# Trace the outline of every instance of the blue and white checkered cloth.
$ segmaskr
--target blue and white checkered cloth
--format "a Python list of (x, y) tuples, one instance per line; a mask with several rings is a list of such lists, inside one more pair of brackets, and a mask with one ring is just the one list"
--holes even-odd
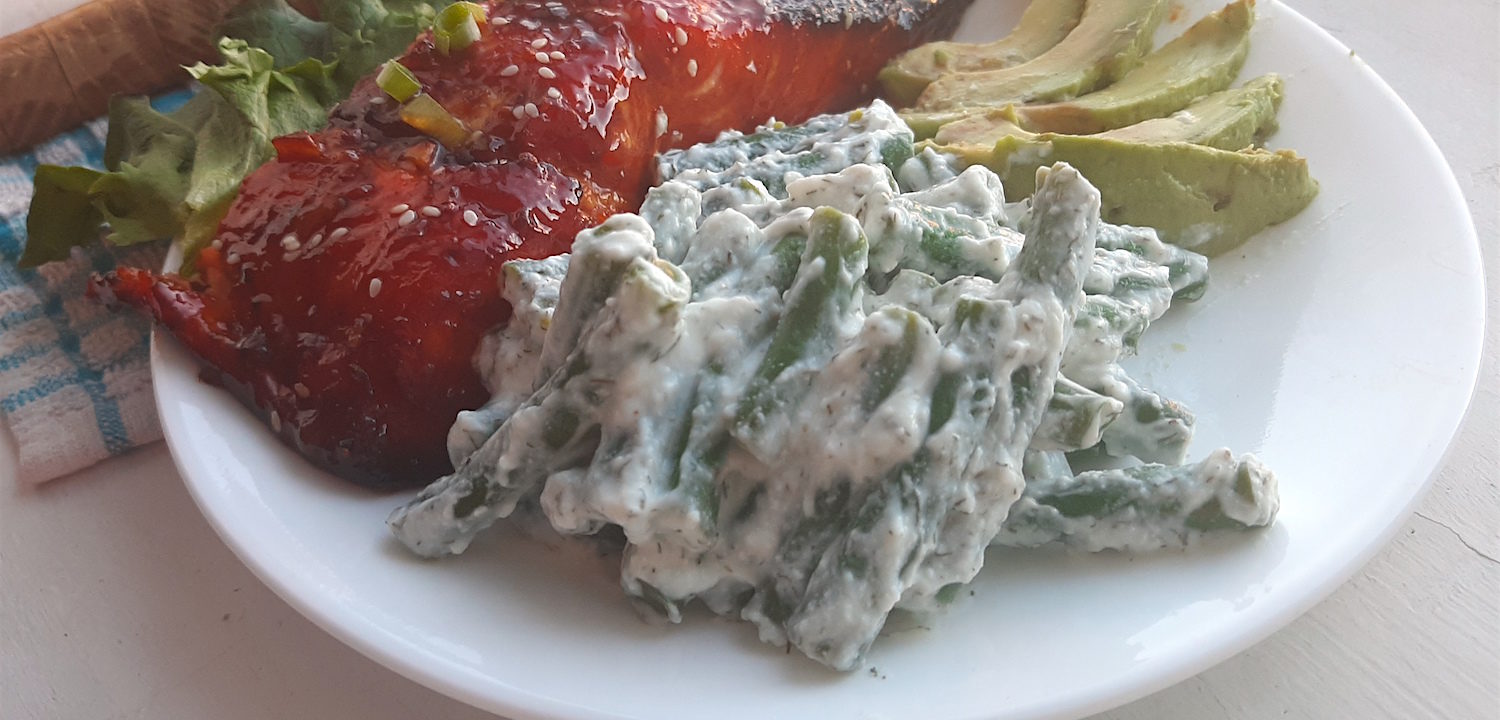
[[(90, 272), (113, 269), (118, 264), (160, 268), (166, 247), (161, 243), (116, 250), (95, 242), (74, 251), (72, 259), (29, 270), (16, 267), (26, 240), (25, 228), (34, 170), (39, 163), (101, 167), (105, 124), (100, 119), (37, 146), (28, 154), (0, 158), (0, 408), (17, 442), (20, 479), (35, 483), (62, 476), (161, 438), (152, 390), (148, 356), (149, 324), (134, 313), (112, 311), (83, 297)], [(176, 105), (188, 96), (185, 91), (163, 98), (161, 105)]]

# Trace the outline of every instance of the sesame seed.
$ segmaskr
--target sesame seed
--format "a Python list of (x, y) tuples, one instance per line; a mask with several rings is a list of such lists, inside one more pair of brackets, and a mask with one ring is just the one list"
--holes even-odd
[(540, 28), (540, 23), (534, 20), (527, 18), (529, 19), (523, 19), (520, 23), (525, 29), (534, 30)]
[(510, 18), (497, 16), (497, 17), (491, 19), (490, 24), (498, 26), (508, 25), (510, 21)]
[(510, 77), (519, 73), (519, 65), (511, 64), (502, 69), (500, 73), (500, 77)]
[(525, 111), (524, 106), (516, 106), (512, 108), (512, 113), (515, 119), (519, 120), (525, 115)]
[(398, 226), (403, 227), (408, 226), (414, 222), (416, 218), (416, 212), (411, 210), (407, 210), (398, 218)]
[(531, 48), (538, 49), (546, 46), (548, 41), (546, 38), (537, 38), (531, 42)]
[(550, 56), (546, 53), (541, 51), (535, 52), (535, 57), (538, 62), (545, 64), (550, 61)]
[(223, 246), (222, 240), (216, 237), (211, 243), (211, 247), (215, 250), (221, 250)]
[(301, 244), (295, 233), (288, 233), (281, 238), (280, 245), (287, 250), (295, 250), (300, 248)]
[(670, 19), (666, 10), (660, 6), (655, 9), (655, 14), (658, 19), (662, 22), (669, 22)]
[(440, 216), (441, 212), (439, 208), (431, 205), (422, 207), (421, 214), (425, 216), (434, 218)]
[(310, 396), (310, 389), (304, 384), (300, 382), (296, 382), (293, 387), (295, 393), (300, 397), (306, 398)]
[(308, 244), (309, 248), (314, 247), (322, 242), (325, 236), (321, 233), (315, 233), (309, 241)]
[(236, 252), (229, 252), (226, 258), (226, 262), (232, 265), (237, 264), (241, 261), (241, 256)]
[(696, 77), (698, 70), (698, 62), (694, 59), (690, 59), (687, 65), (687, 70), (690, 77)]
[(548, 67), (542, 67), (538, 69), (538, 74), (545, 79), (554, 79), (558, 76), (555, 71)]
[(558, 61), (564, 60), (566, 56), (563, 52), (557, 50), (553, 50), (548, 53), (549, 57), (553, 60)]
[(681, 26), (674, 29), (674, 37), (677, 44), (684, 47), (688, 42), (688, 38), (685, 31)]
[(756, 66), (753, 60), (747, 64), (746, 69), (753, 74), (758, 73)]
[(380, 292), (382, 287), (382, 281), (379, 277), (370, 279), (368, 288), (369, 296), (372, 298), (376, 297)]
[(261, 293), (254, 296), (250, 299), (251, 303), (257, 304), (260, 303), (268, 302), (272, 299), (270, 295), (266, 293)]
[(395, 205), (390, 208), (390, 213), (394, 215), (399, 215), (405, 212), (409, 209), (409, 205), (405, 203), (401, 203)]
[(332, 231), (328, 237), (330, 241), (335, 241), (347, 234), (350, 231), (345, 227), (339, 227)]
[(282, 423), (279, 414), (273, 410), (270, 415), (270, 424), (272, 431), (279, 434), (282, 428)]
[(539, 108), (533, 103), (528, 102), (524, 107), (524, 112), (529, 116), (534, 118), (539, 117)]
[(561, 99), (561, 92), (558, 88), (554, 87), (549, 87), (546, 94), (549, 98), (556, 99)]
[(370, 104), (375, 105), (383, 105), (386, 101), (386, 97), (382, 95), (377, 95), (370, 98)]
[(473, 209), (466, 209), (462, 215), (464, 222), (471, 227), (477, 226), (479, 217)]

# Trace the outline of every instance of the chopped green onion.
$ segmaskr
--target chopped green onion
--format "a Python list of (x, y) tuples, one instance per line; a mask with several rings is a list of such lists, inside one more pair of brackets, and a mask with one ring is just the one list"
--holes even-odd
[(378, 74), (376, 80), (378, 87), (398, 102), (404, 103), (421, 92), (422, 88), (420, 81), (406, 68), (394, 59), (385, 63)]
[(467, 145), (470, 139), (471, 132), (463, 122), (451, 114), (429, 95), (422, 94), (412, 98), (401, 107), (400, 117), (408, 125), (437, 140), (446, 147), (451, 149)]
[(445, 55), (453, 51), (461, 51), (481, 38), (481, 24), (488, 22), (483, 6), (473, 2), (461, 2), (451, 3), (437, 15), (434, 24), (434, 40), (437, 50)]

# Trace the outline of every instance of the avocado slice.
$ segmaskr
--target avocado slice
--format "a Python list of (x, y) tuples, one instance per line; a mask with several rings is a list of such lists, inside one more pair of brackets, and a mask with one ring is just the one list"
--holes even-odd
[(1184, 109), (1166, 117), (1152, 119), (1102, 133), (1098, 137), (1131, 142), (1187, 142), (1228, 150), (1237, 150), (1260, 144), (1277, 129), (1276, 117), (1283, 95), (1283, 82), (1277, 74), (1268, 74), (1249, 81), (1239, 88), (1225, 90), (1205, 96)]
[(1211, 256), (1237, 247), (1261, 229), (1296, 215), (1318, 194), (1318, 184), (1309, 176), (1305, 159), (1289, 151), (1241, 150), (1273, 127), (1282, 91), (1279, 76), (1267, 75), (1237, 88), (1209, 95), (1175, 115), (1093, 135), (1034, 134), (1020, 127), (1013, 108), (994, 110), (944, 126), (936, 138), (922, 144), (955, 155), (963, 165), (983, 164), (1001, 176), (1007, 197), (1016, 200), (1034, 193), (1036, 168), (1059, 161), (1072, 163), (1102, 191), (1104, 217), (1108, 222), (1155, 227), (1165, 240)]
[[(1207, 95), (1180, 111), (1165, 118), (1156, 118), (1097, 134), (1100, 138), (1130, 142), (1153, 143), (1187, 142), (1228, 150), (1238, 150), (1258, 143), (1276, 129), (1276, 115), (1283, 94), (1281, 78), (1273, 73), (1249, 81), (1240, 87)], [(1007, 107), (986, 111), (943, 126), (928, 144), (936, 149), (956, 154), (964, 158), (966, 163), (992, 166), (1005, 161), (991, 157), (996, 151), (996, 145), (1002, 138), (1015, 137), (1039, 144), (1042, 136), (1020, 127), (1019, 108)], [(1008, 148), (1022, 148), (1028, 146), (1011, 144)]]
[[(1231, 151), (1189, 143), (1137, 143), (1092, 136), (1042, 135), (1049, 162), (1069, 162), (1100, 189), (1103, 200), (1101, 217), (1110, 223), (1153, 227), (1164, 241), (1213, 257), (1238, 247), (1262, 229), (1294, 217), (1312, 202), (1320, 187), (1309, 175), (1306, 159), (1292, 151), (1256, 149)], [(1029, 196), (1035, 189), (1035, 175), (1027, 163), (1001, 173), (1007, 196)], [(1007, 142), (1027, 142), (1018, 138), (1008, 138), (997, 145), (995, 156), (1011, 156), (1000, 147)]]
[(929, 84), (943, 75), (952, 72), (990, 70), (1015, 66), (1029, 61), (1054, 47), (1078, 25), (1086, 0), (1033, 0), (1027, 7), (1014, 30), (1004, 38), (988, 43), (932, 42), (913, 49), (896, 58), (880, 72), (879, 77), (889, 98), (901, 105), (911, 105)]
[(1016, 108), (1020, 125), (1030, 131), (1075, 134), (1092, 134), (1167, 115), (1180, 110), (1198, 97), (1228, 88), (1243, 66), (1250, 47), (1250, 30), (1254, 22), (1254, 0), (1238, 0), (1203, 18), (1176, 38), (1145, 58), (1141, 64), (1116, 83), (1102, 90), (1069, 101)]
[(1077, 26), (1058, 45), (1029, 61), (1006, 69), (951, 73), (934, 80), (920, 95), (915, 109), (926, 112), (1058, 101), (1073, 98), (1117, 81), (1142, 62), (1141, 58), (1151, 49), (1154, 33), (1166, 13), (1167, 0), (1088, 0)]

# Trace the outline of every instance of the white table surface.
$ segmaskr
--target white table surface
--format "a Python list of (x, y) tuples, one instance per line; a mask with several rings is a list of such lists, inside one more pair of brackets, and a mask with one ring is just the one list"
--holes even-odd
[[(163, 445), (156, 444), (39, 488), (19, 486), (14, 477), (13, 440), (0, 432), (0, 524), (0, 718), (115, 718), (261, 720), (266, 718), (473, 719), (493, 717), (428, 690), (355, 653), (305, 620), (252, 576), (219, 540), (195, 508)], [(1463, 187), (1483, 245), (1489, 316), (1480, 385), (1463, 428), (1426, 499), (1395, 541), (1329, 599), (1260, 645), (1188, 681), (1098, 717), (1110, 720), (1181, 718), (1500, 718), (1500, 342), (1500, 208), (1500, 0), (1293, 0), (1293, 5), (1345, 42), (1392, 84), (1434, 135)], [(82, 0), (0, 0), (0, 32), (12, 31), (78, 4)]]

